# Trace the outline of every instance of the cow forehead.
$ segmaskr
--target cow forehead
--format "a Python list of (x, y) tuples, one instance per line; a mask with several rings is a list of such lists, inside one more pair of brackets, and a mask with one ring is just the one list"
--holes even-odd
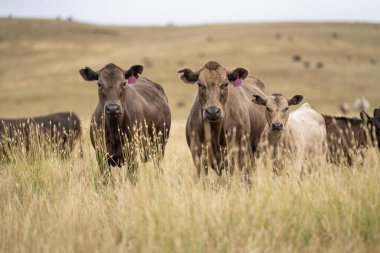
[(273, 108), (281, 108), (286, 107), (288, 106), (288, 102), (286, 97), (284, 96), (278, 95), (274, 95), (276, 96), (269, 96), (267, 99), (267, 106)]
[(122, 70), (118, 67), (108, 67), (108, 65), (100, 71), (99, 75), (102, 81), (107, 82), (113, 82), (121, 80), (125, 79), (124, 78), (124, 74)]
[(218, 67), (218, 68), (214, 70), (210, 70), (206, 68), (202, 69), (199, 73), (199, 80), (205, 84), (208, 85), (214, 85), (219, 84), (227, 79), (227, 72), (224, 68), (220, 67)]

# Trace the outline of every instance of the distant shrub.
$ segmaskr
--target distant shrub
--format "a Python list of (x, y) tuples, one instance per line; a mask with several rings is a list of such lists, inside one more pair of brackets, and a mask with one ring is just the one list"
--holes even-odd
[(183, 60), (180, 60), (177, 62), (178, 66), (182, 67), (187, 63)]
[(202, 52), (201, 52), (197, 55), (201, 58), (205, 58), (206, 56), (206, 54)]
[(142, 60), (144, 67), (149, 68), (153, 67), (153, 63), (151, 59), (147, 57), (144, 57)]
[(322, 69), (324, 65), (322, 61), (321, 63), (320, 61), (316, 63), (316, 68), (318, 69)]
[(205, 38), (207, 39), (206, 40), (208, 43), (212, 43), (214, 41), (213, 37), (209, 36)]
[(294, 54), (292, 58), (294, 62), (298, 62), (302, 60), (302, 59), (301, 55), (297, 54), (295, 54), (295, 56)]
[(176, 105), (178, 108), (181, 108), (185, 106), (185, 102), (181, 100), (177, 102)]

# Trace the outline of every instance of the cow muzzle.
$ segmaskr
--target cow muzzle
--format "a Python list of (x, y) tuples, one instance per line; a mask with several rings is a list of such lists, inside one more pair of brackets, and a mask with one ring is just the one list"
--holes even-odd
[(122, 109), (120, 105), (113, 103), (111, 104), (109, 104), (105, 106), (105, 114), (108, 116), (113, 117), (118, 116), (122, 113)]
[(215, 106), (211, 106), (205, 109), (205, 118), (210, 121), (219, 121), (221, 118), (222, 112), (220, 108)]
[(271, 124), (271, 129), (277, 131), (283, 130), (284, 128), (284, 127), (283, 123), (277, 122)]

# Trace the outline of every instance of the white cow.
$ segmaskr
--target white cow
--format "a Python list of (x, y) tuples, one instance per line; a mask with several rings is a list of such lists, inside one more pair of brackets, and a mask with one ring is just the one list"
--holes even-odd
[(296, 171), (301, 173), (306, 165), (310, 165), (326, 157), (326, 127), (325, 122), (321, 114), (312, 109), (308, 103), (304, 103), (300, 108), (290, 113), (288, 109), (290, 105), (298, 105), (302, 100), (304, 96), (296, 95), (289, 99), (282, 95), (276, 93), (271, 96), (265, 98), (258, 95), (254, 95), (253, 102), (266, 107), (266, 113), (267, 125), (261, 137), (261, 143), (267, 144), (273, 151), (273, 168), (276, 174), (281, 174), (285, 164), (285, 159), (290, 158)]

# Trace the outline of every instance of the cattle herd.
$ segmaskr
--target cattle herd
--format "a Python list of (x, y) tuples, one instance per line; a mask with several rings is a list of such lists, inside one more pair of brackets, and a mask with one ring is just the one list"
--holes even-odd
[[(293, 167), (297, 173), (302, 173), (307, 166), (318, 161), (318, 157), (330, 162), (351, 166), (356, 158), (364, 158), (364, 151), (371, 146), (380, 149), (380, 109), (375, 109), (372, 117), (363, 111), (359, 118), (337, 117), (320, 114), (307, 103), (290, 113), (288, 107), (300, 104), (304, 97), (299, 94), (289, 98), (279, 93), (266, 96), (264, 83), (258, 78), (249, 74), (245, 68), (239, 68), (229, 71), (216, 61), (210, 61), (196, 72), (186, 68), (178, 71), (183, 82), (198, 85), (198, 91), (188, 117), (186, 127), (186, 138), (198, 176), (207, 175), (210, 167), (219, 175), (225, 171), (231, 174), (236, 170), (250, 172), (255, 166), (255, 160), (263, 154), (269, 155), (275, 173), (280, 174), (284, 171), (286, 159), (292, 161)], [(135, 65), (126, 70), (110, 63), (97, 72), (88, 67), (78, 71), (85, 81), (97, 81), (99, 100), (92, 117), (90, 128), (90, 138), (99, 162), (103, 160), (108, 167), (115, 166), (129, 165), (136, 154), (136, 135), (142, 135), (145, 141), (142, 145), (143, 161), (150, 160), (149, 146), (154, 144), (163, 158), (170, 131), (171, 115), (167, 98), (163, 89), (159, 84), (141, 76), (144, 66)], [(40, 117), (17, 119), (0, 119), (0, 159), (5, 160), (16, 146), (23, 148), (25, 155), (35, 143), (46, 137), (64, 158), (73, 150), (75, 142), (81, 142), (81, 123), (76, 113), (57, 113)]]

